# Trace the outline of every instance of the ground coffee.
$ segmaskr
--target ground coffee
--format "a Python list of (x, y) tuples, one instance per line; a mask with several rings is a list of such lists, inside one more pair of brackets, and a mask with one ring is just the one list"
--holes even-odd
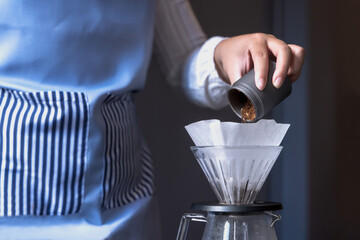
[(252, 122), (256, 118), (256, 114), (255, 109), (253, 105), (249, 99), (248, 98), (245, 104), (241, 109), (241, 117), (244, 122)]

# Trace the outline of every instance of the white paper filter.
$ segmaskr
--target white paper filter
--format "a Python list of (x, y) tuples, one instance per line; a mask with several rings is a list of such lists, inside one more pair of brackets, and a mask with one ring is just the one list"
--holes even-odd
[(220, 122), (219, 120), (214, 119), (210, 120), (205, 120), (196, 122), (185, 126), (185, 128), (196, 146), (279, 146), (283, 139), (290, 125), (291, 124), (282, 124), (278, 123), (274, 120), (267, 120), (263, 119), (255, 123)]

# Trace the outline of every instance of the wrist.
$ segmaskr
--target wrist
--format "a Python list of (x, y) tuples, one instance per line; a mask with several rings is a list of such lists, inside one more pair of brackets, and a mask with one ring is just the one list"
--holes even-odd
[(215, 68), (218, 74), (221, 79), (222, 80), (227, 83), (230, 84), (230, 80), (229, 79), (226, 75), (223, 69), (222, 58), (221, 51), (222, 53), (222, 47), (226, 41), (228, 39), (226, 38), (219, 42), (214, 49), (213, 61), (214, 61)]

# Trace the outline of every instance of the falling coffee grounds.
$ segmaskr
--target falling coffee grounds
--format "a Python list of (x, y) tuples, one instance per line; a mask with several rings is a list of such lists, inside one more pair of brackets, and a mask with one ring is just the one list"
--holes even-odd
[(241, 115), (243, 122), (252, 122), (256, 118), (256, 114), (255, 109), (253, 105), (249, 99), (247, 99), (246, 103), (244, 105), (241, 109)]

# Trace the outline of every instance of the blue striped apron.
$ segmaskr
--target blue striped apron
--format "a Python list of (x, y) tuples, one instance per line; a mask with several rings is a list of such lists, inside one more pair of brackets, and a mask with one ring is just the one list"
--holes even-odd
[(81, 197), (84, 191), (84, 171), (86, 159), (85, 154), (87, 145), (88, 113), (88, 106), (83, 93), (46, 92), (27, 93), (1, 89), (0, 96), (0, 149), (1, 153), (0, 164), (0, 216), (43, 215), (62, 215), (78, 212), (81, 206)]
[(160, 239), (157, 206), (153, 196), (154, 190), (153, 169), (149, 151), (138, 128), (132, 94), (143, 87), (151, 54), (153, 30), (153, 4), (151, 0), (111, 0), (107, 1), (89, 0), (63, 1), (57, 0), (3, 0), (0, 10), (0, 239)]

